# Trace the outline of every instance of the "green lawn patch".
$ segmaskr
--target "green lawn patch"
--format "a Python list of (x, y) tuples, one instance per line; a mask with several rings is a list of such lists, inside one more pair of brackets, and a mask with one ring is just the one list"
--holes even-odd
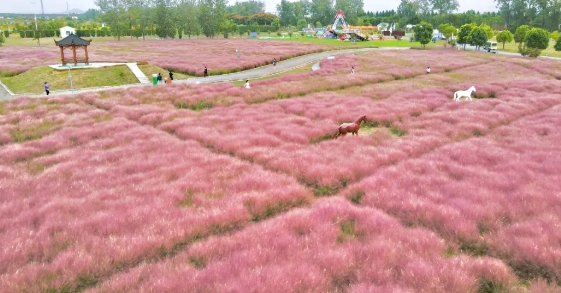
[[(137, 65), (146, 76), (149, 80), (152, 80), (152, 74), (154, 74), (161, 73), (164, 78), (169, 76), (169, 71), (167, 70), (152, 64), (148, 64), (144, 65)], [(189, 78), (190, 76), (179, 72), (173, 71), (172, 71), (174, 79), (175, 80), (180, 80)]]
[[(69, 70), (55, 70), (47, 66), (41, 66), (11, 77), (4, 77), (0, 79), (11, 91), (17, 94), (39, 94), (44, 93), (43, 85), (46, 80), (49, 83), (51, 91), (65, 90), (70, 90), (69, 74)], [(109, 67), (86, 69), (75, 69), (71, 71), (73, 87), (75, 89), (108, 86), (115, 86), (127, 84), (134, 84), (139, 82), (127, 66), (123, 65)]]

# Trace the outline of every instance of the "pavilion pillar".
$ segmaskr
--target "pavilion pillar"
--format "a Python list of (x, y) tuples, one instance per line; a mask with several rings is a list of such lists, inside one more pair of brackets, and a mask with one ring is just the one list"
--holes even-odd
[(64, 56), (63, 47), (61, 46), (59, 46), (61, 55), (61, 59), (62, 65), (65, 65)]
[(73, 43), (72, 45), (73, 57), (75, 67), (77, 64), (76, 51), (76, 47)]
[(89, 64), (89, 60), (88, 53), (87, 45), (84, 46), (85, 50), (86, 60), (86, 64)]

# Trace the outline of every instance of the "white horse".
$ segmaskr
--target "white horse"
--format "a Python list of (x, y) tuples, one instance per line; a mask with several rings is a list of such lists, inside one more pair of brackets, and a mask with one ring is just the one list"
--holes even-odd
[(459, 101), (461, 97), (466, 97), (466, 99), (472, 100), (471, 96), (472, 92), (475, 92), (476, 90), (474, 86), (471, 86), (468, 90), (464, 91), (456, 91), (454, 94), (454, 101)]

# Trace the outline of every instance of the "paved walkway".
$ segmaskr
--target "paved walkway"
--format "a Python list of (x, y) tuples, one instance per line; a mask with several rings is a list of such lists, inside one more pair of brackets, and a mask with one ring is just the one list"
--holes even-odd
[(129, 67), (129, 68), (137, 78), (141, 84), (150, 84), (150, 81), (140, 69), (137, 65), (137, 63), (126, 63), (127, 67)]
[(14, 98), (13, 93), (10, 92), (5, 85), (1, 82), (0, 83), (0, 101), (2, 101), (9, 100)]
[[(268, 65), (253, 69), (229, 74), (210, 76), (205, 78), (201, 77), (196, 77), (183, 80), (174, 80), (174, 83), (187, 83), (191, 84), (210, 83), (236, 81), (249, 79), (250, 80), (269, 76), (282, 73), (311, 64), (316, 63), (325, 58), (343, 54), (349, 54), (357, 52), (392, 50), (403, 50), (410, 49), (399, 47), (395, 48), (389, 47), (373, 48), (350, 49), (329, 51), (305, 55), (289, 59), (279, 61), (276, 66)], [(51, 91), (49, 96), (74, 94), (79, 93), (101, 91), (113, 89), (124, 89), (132, 87), (147, 86), (152, 86), (148, 78), (148, 83), (133, 84), (118, 86), (111, 86), (92, 88), (75, 89), (74, 91), (67, 90), (57, 91)], [(34, 97), (47, 97), (43, 94), (37, 95), (13, 95), (3, 100), (7, 100), (15, 98), (19, 96)], [(0, 88), (0, 100), (3, 97)]]
[(351, 49), (321, 52), (297, 57), (277, 62), (276, 66), (268, 65), (253, 69), (234, 73), (207, 77), (208, 78), (200, 77), (190, 78), (186, 80), (182, 80), (174, 81), (174, 83), (209, 83), (230, 81), (251, 80), (281, 73), (315, 63), (327, 57), (358, 52), (408, 49), (410, 48), (385, 48), (373, 48)]

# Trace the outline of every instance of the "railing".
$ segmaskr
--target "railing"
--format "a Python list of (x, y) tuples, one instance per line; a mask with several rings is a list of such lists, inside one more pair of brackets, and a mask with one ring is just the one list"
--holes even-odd
[[(64, 58), (63, 63), (64, 64), (74, 64), (74, 59), (72, 58)], [(76, 63), (86, 63), (86, 58), (84, 57), (77, 57), (76, 59)]]

